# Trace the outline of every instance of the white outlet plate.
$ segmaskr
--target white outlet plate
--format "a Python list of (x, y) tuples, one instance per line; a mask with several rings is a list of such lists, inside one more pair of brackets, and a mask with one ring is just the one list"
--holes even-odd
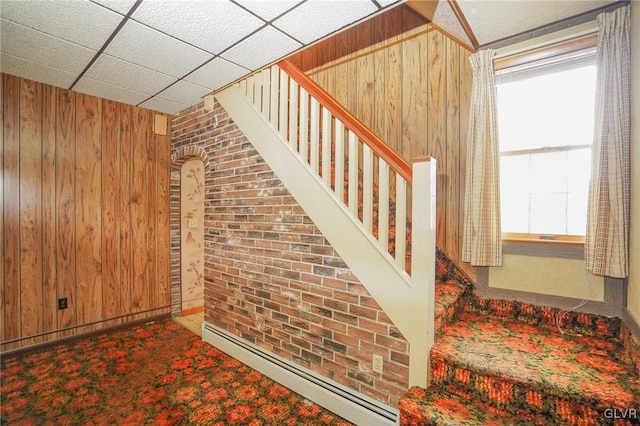
[(373, 354), (373, 368), (372, 368), (374, 372), (382, 374), (383, 372), (383, 357), (379, 355), (375, 354)]

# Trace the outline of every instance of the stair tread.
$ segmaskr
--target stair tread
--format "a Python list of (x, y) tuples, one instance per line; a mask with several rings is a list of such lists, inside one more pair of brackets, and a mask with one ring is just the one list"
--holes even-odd
[(444, 327), (432, 350), (432, 356), (469, 369), (515, 383), (523, 384), (555, 395), (578, 400), (595, 401), (603, 406), (614, 407), (640, 407), (640, 381), (631, 363), (624, 359), (620, 342), (615, 339), (603, 339), (596, 337), (567, 335), (549, 328), (543, 328), (506, 319), (462, 311), (453, 323)]
[(525, 413), (516, 417), (509, 413), (481, 403), (471, 402), (467, 399), (433, 387), (425, 389), (413, 386), (403, 397), (399, 403), (401, 415), (400, 423), (404, 426), (425, 426), (429, 425), (458, 426), (493, 425), (499, 426), (528, 425), (541, 425), (552, 424), (542, 416)]

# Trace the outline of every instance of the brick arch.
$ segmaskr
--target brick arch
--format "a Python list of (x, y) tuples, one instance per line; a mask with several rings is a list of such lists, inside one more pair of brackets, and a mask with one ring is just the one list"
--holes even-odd
[[(181, 188), (180, 169), (186, 161), (195, 158), (202, 160), (205, 174), (205, 181), (209, 172), (210, 159), (204, 148), (195, 146), (187, 146), (177, 149), (171, 156), (170, 197), (170, 249), (171, 267), (170, 271), (171, 305), (171, 312), (173, 317), (180, 316), (181, 308), (181, 233), (180, 226), (181, 220), (180, 197)], [(205, 182), (205, 199), (207, 190)]]
[(202, 160), (204, 165), (205, 171), (208, 169), (209, 158), (204, 148), (195, 146), (186, 146), (180, 148), (171, 155), (172, 167), (174, 169), (178, 169), (186, 161), (192, 158), (198, 158)]

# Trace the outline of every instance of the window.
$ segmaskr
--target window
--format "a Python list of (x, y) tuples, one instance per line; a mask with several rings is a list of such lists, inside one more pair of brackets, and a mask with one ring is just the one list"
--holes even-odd
[(594, 48), (501, 70), (496, 73), (498, 120), (501, 163), (500, 167), (503, 238), (574, 240), (585, 235), (591, 150), (593, 135), (596, 73)]

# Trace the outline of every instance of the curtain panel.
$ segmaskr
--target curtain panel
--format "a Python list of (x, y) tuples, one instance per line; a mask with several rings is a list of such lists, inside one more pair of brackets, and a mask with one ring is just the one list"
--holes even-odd
[(464, 227), (462, 260), (476, 266), (501, 266), (502, 262), (501, 222), (500, 213), (499, 147), (498, 138), (495, 76), (493, 66), (494, 50), (488, 49), (473, 54), (470, 58), (473, 76), (467, 143), (467, 163), (465, 183)]
[(596, 60), (597, 66), (595, 121), (587, 222), (585, 241), (585, 255), (586, 267), (595, 274), (624, 278), (628, 276), (628, 251), (630, 204), (630, 21), (629, 6), (625, 6), (608, 13), (599, 14), (597, 18), (599, 26)]

